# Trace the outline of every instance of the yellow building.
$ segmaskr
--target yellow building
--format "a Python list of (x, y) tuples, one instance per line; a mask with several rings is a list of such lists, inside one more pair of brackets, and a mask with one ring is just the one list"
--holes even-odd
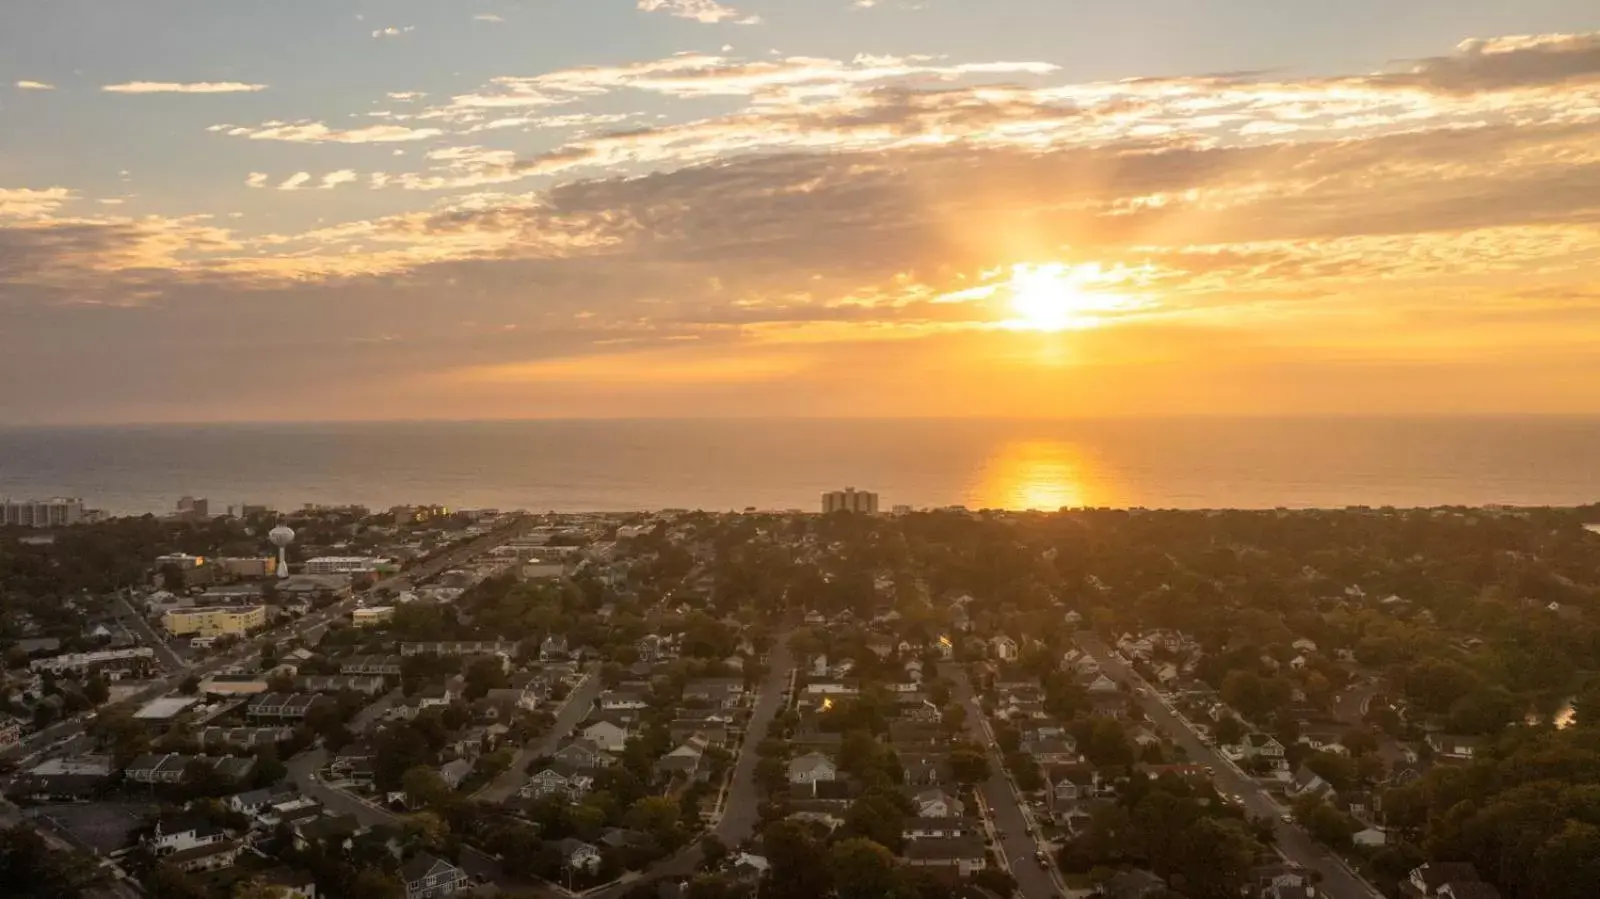
[(163, 625), (172, 636), (194, 636), (212, 638), (228, 635), (244, 636), (247, 631), (266, 625), (266, 611), (264, 606), (235, 607), (231, 605), (172, 610), (163, 615)]
[(352, 624), (357, 627), (364, 627), (380, 625), (393, 620), (394, 610), (393, 606), (373, 606), (352, 610)]

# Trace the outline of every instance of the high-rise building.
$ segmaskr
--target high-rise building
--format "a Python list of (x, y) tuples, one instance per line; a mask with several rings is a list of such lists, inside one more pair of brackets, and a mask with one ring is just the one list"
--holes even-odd
[(822, 495), (822, 510), (824, 514), (841, 511), (868, 514), (875, 514), (878, 510), (878, 494), (867, 491), (859, 491), (852, 487), (848, 487), (841, 491), (832, 491)]
[(178, 501), (176, 507), (176, 517), (188, 519), (204, 519), (209, 517), (209, 503), (207, 498), (203, 497), (198, 498), (190, 496), (183, 496)]
[(34, 500), (16, 501), (8, 499), (0, 504), (0, 525), (42, 528), (69, 526), (84, 522), (85, 511), (82, 498), (55, 498), (47, 500)]

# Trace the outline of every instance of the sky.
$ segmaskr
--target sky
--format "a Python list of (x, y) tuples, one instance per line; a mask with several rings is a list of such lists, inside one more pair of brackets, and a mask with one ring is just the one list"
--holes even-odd
[(8, 0), (0, 5), (0, 421), (6, 424), (585, 417), (1044, 417), (1174, 415), (1600, 413), (1600, 7), (1591, 0), (1350, 0), (1335, 4), (1237, 0)]

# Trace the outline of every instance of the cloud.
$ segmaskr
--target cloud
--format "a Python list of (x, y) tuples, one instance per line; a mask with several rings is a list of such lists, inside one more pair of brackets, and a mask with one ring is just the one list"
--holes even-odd
[(266, 186), (270, 177), (267, 173), (253, 172), (248, 177), (246, 183), (247, 187), (254, 188), (261, 188)]
[(481, 13), (473, 16), (473, 20), (488, 23), (504, 23), (506, 20), (500, 15), (492, 13)]
[(267, 89), (268, 85), (236, 82), (198, 82), (192, 83), (136, 81), (102, 86), (104, 92), (127, 94), (181, 93), (190, 94), (213, 94), (259, 92)]
[(55, 85), (43, 82), (30, 80), (19, 80), (13, 85), (19, 90), (42, 91), (48, 91), (55, 90)]
[(333, 189), (343, 184), (352, 183), (358, 180), (358, 175), (352, 170), (346, 169), (329, 173), (323, 176), (319, 184), (319, 189)]
[(413, 128), (397, 125), (377, 125), (354, 129), (335, 129), (323, 123), (311, 121), (290, 122), (272, 121), (256, 126), (242, 126), (224, 125), (211, 126), (208, 130), (250, 139), (304, 143), (333, 143), (356, 144), (405, 142), (425, 140), (440, 136), (444, 132), (435, 128)]
[(391, 26), (371, 31), (372, 38), (377, 39), (391, 38), (410, 33), (415, 32), (415, 26), (407, 26), (400, 27)]
[(662, 12), (675, 17), (687, 19), (705, 24), (729, 23), (747, 25), (760, 24), (760, 17), (753, 15), (746, 15), (735, 9), (724, 5), (714, 0), (638, 0), (638, 9), (647, 12)]
[(0, 188), (0, 217), (32, 218), (54, 212), (64, 204), (75, 198), (74, 192), (64, 187), (53, 187), (48, 189)]
[(278, 185), (277, 189), (283, 191), (293, 191), (301, 189), (312, 180), (311, 174), (307, 172), (299, 172), (286, 179)]
[(1552, 87), (1568, 84), (1600, 81), (1600, 33), (1585, 34), (1553, 34), (1468, 40), (1459, 45), (1456, 55), (1418, 59), (1409, 73), (1382, 79), (1399, 84), (1408, 84), (1449, 93)]

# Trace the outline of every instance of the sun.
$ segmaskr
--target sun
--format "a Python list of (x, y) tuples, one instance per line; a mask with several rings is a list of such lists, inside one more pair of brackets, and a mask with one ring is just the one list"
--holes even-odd
[(1100, 267), (1094, 264), (1075, 266), (1060, 263), (1015, 265), (1007, 286), (1011, 295), (1010, 307), (1017, 317), (1005, 324), (1015, 329), (1045, 332), (1056, 332), (1094, 327), (1102, 321), (1104, 313), (1126, 308), (1127, 300), (1122, 296), (1089, 289), (1090, 284), (1104, 280)]

